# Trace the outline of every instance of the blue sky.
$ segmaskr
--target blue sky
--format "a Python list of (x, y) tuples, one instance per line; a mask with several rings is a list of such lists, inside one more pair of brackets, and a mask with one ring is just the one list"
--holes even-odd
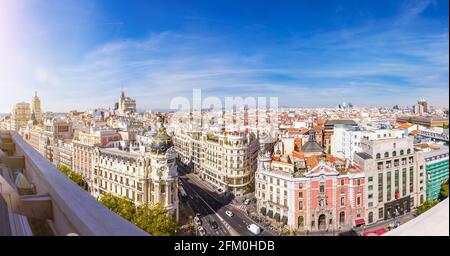
[(177, 96), (192, 97), (192, 88), (201, 88), (204, 96), (278, 96), (280, 105), (304, 107), (333, 107), (344, 101), (359, 106), (374, 106), (413, 105), (418, 98), (426, 98), (432, 105), (448, 106), (449, 70), (448, 1), (429, 0), (399, 1), (274, 1), (194, 1), (31, 0), (2, 0), (0, 7), (0, 112), (9, 112), (13, 104), (20, 101), (30, 101), (35, 90), (39, 92), (44, 110), (51, 111), (85, 110), (96, 107), (110, 107), (116, 102), (122, 84), (128, 96), (136, 98), (140, 109), (168, 108), (171, 99)]

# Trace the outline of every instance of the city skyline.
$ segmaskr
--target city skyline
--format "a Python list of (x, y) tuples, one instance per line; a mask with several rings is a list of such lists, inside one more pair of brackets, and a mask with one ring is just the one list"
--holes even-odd
[[(448, 1), (406, 1), (367, 3), (345, 2), (332, 2), (320, 8), (313, 3), (274, 4), (263, 6), (248, 2), (242, 9), (237, 6), (204, 6), (200, 3), (194, 8), (187, 8), (186, 4), (176, 3), (163, 6), (160, 2), (130, 4), (120, 1), (1, 1), (0, 6), (0, 33), (10, 35), (0, 38), (0, 66), (5, 67), (0, 73), (0, 89), (9, 95), (0, 102), (0, 113), (9, 113), (16, 102), (30, 102), (35, 90), (41, 98), (43, 111), (65, 112), (78, 108), (82, 110), (114, 106), (122, 86), (129, 97), (136, 99), (138, 109), (169, 108), (170, 100), (178, 96), (190, 97), (193, 88), (202, 88), (205, 96), (278, 97), (280, 106), (295, 107), (334, 107), (342, 102), (352, 102), (355, 106), (366, 107), (402, 105), (411, 107), (420, 98), (426, 98), (431, 106), (448, 106)], [(244, 11), (254, 8), (255, 12)]]
[(159, 238), (157, 246), (176, 254), (237, 253), (288, 255), (290, 246), (278, 242), (294, 236), (299, 240), (314, 236), (332, 237), (339, 236), (449, 236), (449, 25), (449, 0), (396, 0), (362, 1), (356, 0), (298, 1), (104, 0), (0, 0), (0, 237), (33, 236), (173, 236), (167, 243)]
[[(274, 110), (274, 111), (290, 109), (302, 109), (306, 110), (321, 109), (339, 109), (343, 110), (348, 109), (386, 109), (409, 110), (417, 114), (424, 114), (416, 112), (419, 104), (428, 104), (427, 100), (423, 98), (416, 100), (417, 104), (385, 106), (355, 106), (350, 102), (338, 102), (335, 106), (313, 107), (285, 106), (279, 106), (277, 97), (266, 98), (264, 97), (256, 98), (251, 96), (244, 98), (239, 96), (223, 97), (223, 98), (212, 96), (205, 97), (201, 94), (201, 90), (194, 88), (192, 99), (182, 97), (181, 102), (177, 98), (172, 102), (168, 108), (143, 109), (136, 106), (135, 100), (130, 97), (126, 97), (134, 102), (133, 110), (130, 112), (143, 113), (156, 112), (189, 113), (187, 112), (210, 111), (215, 112), (224, 110), (229, 111), (235, 108), (252, 110), (261, 109)], [(71, 112), (110, 111), (124, 111), (120, 109), (122, 99), (120, 95), (118, 101), (112, 101), (108, 106), (94, 106), (91, 108), (86, 108), (83, 106), (73, 107), (66, 111), (57, 111), (45, 110), (41, 113), (54, 114), (67, 114)], [(13, 110), (17, 104), (33, 104), (37, 97), (40, 107), (40, 97), (36, 91), (31, 101), (25, 101), (17, 102), (12, 106)], [(448, 110), (448, 107), (443, 107), (430, 105), (431, 108), (435, 108), (439, 111)], [(10, 116), (11, 112), (0, 113), (0, 118)], [(184, 103), (188, 104), (186, 106), (178, 105)], [(123, 89), (120, 94), (125, 96)], [(195, 105), (195, 102), (199, 102), (200, 106)], [(187, 99), (187, 103), (182, 101)], [(267, 105), (259, 105), (264, 103)], [(194, 96), (195, 93), (199, 94)]]

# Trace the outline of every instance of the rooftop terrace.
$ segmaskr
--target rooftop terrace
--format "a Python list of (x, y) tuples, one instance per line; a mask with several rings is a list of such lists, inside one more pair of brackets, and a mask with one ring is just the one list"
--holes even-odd
[[(16, 220), (10, 217), (8, 222), (11, 228), (21, 224), (24, 230), (28, 230), (30, 225), (34, 235), (38, 235), (35, 227), (47, 227), (52, 235), (67, 235), (73, 233), (84, 236), (144, 236), (148, 234), (114, 213), (96, 201), (90, 194), (79, 187), (58, 170), (54, 165), (44, 158), (28, 144), (15, 132), (6, 132), (0, 131), (0, 162), (2, 166), (0, 174), (0, 194), (5, 202), (0, 213), (0, 219), (8, 219), (4, 216), (7, 211), (9, 216), (17, 216)], [(30, 184), (28, 193), (23, 194), (23, 189), (18, 189), (13, 179), (22, 174)], [(22, 231), (11, 235), (25, 235)], [(36, 222), (40, 225), (33, 226)]]

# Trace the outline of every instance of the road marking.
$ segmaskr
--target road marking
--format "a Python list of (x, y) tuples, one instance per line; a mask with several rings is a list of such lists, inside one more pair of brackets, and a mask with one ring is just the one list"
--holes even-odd
[[(237, 223), (236, 225), (241, 228), (246, 229), (246, 226), (250, 224), (255, 224), (261, 227), (263, 224), (255, 221), (248, 216), (243, 211), (240, 218), (241, 222), (245, 224), (244, 226), (238, 222)], [(209, 185), (209, 184), (202, 180), (194, 174), (192, 174), (188, 176), (189, 180), (189, 182), (198, 186), (201, 188), (206, 186), (204, 185)], [(215, 190), (211, 190), (206, 188), (207, 189), (202, 189), (203, 192), (207, 194), (213, 199), (220, 204), (222, 204), (223, 203), (214, 196), (210, 194)], [(242, 211), (242, 210), (237, 207), (240, 207), (233, 204), (229, 204), (222, 206), (226, 209), (230, 210), (229, 207), (230, 206), (234, 209), (238, 209)], [(233, 229), (233, 231), (237, 233), (227, 222), (223, 223), (227, 229), (231, 233), (230, 229)], [(200, 199), (205, 202), (206, 205), (211, 208), (214, 213), (222, 220), (220, 221), (224, 220), (204, 201), (202, 197), (197, 197), (197, 199), (201, 198)], [(272, 235), (277, 235), (274, 233), (264, 228), (263, 232), (264, 231), (268, 231), (265, 233), (268, 233)], [(195, 192), (198, 196), (198, 192), (191, 188), (191, 190)], [(197, 184), (196, 184), (194, 180), (197, 180)], [(243, 203), (241, 205), (246, 207)], [(188, 175), (190, 174), (186, 174), (186, 176)], [(191, 184), (187, 185), (191, 186)], [(194, 178), (189, 177), (191, 176)], [(247, 220), (249, 221), (244, 221)]]
[[(195, 190), (191, 187), (191, 190), (198, 196), (197, 198), (199, 199), (213, 212), (225, 226), (230, 233), (230, 235), (234, 236), (238, 236), (240, 234), (226, 222), (211, 206), (201, 197), (199, 195)], [(192, 186), (190, 185), (189, 183), (189, 186)]]
[[(206, 187), (202, 185), (206, 184), (209, 185), (203, 181), (198, 177), (194, 175), (191, 177), (194, 177), (193, 179), (191, 178), (190, 181), (194, 182), (193, 180), (195, 179), (199, 182), (196, 185), (200, 187)], [(204, 189), (203, 192), (207, 194), (213, 199), (220, 204), (222, 204), (223, 203), (210, 193), (213, 192), (208, 190), (210, 189)], [(240, 215), (243, 216), (253, 224), (255, 224), (261, 227), (261, 223), (258, 223), (250, 218), (244, 213)], [(240, 220), (245, 224), (244, 226), (238, 222), (237, 226), (244, 229), (249, 223), (244, 220), (241, 216)], [(232, 229), (232, 228), (228, 223), (224, 223), (227, 228), (230, 232), (231, 233), (230, 229)], [(235, 209), (237, 208), (237, 206), (231, 203), (231, 207)], [(228, 205), (223, 205), (226, 210), (230, 205), (229, 203)], [(203, 199), (204, 198), (199, 198), (203, 201), (210, 207)], [(193, 188), (192, 190), (198, 195), (197, 190), (196, 192)], [(218, 214), (219, 219), (223, 220)], [(217, 213), (213, 210), (213, 212)], [(191, 185), (190, 183), (189, 186)], [(236, 232), (234, 229), (233, 230)]]

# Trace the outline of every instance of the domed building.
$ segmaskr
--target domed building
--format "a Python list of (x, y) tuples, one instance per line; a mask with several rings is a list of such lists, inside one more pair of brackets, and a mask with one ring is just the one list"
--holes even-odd
[(166, 130), (164, 126), (162, 124), (162, 128), (158, 129), (156, 136), (153, 139), (150, 148), (151, 148), (151, 152), (155, 154), (165, 154), (167, 150), (173, 146), (172, 138), (168, 135)]
[(173, 215), (176, 220), (178, 220), (179, 211), (178, 210), (178, 197), (177, 192), (178, 174), (176, 160), (177, 155), (173, 148), (173, 143), (172, 138), (168, 135), (163, 123), (165, 121), (161, 121), (160, 127), (157, 132), (156, 136), (154, 137), (150, 146), (151, 171), (150, 176), (151, 182), (148, 188), (148, 196), (153, 203), (159, 203), (165, 206), (169, 213)]
[(303, 153), (305, 157), (316, 156), (320, 156), (325, 155), (323, 147), (316, 141), (315, 134), (315, 130), (313, 129), (312, 128), (309, 132), (309, 136), (308, 140), (301, 148), (301, 152)]
[(177, 154), (173, 151), (172, 139), (167, 133), (163, 125), (162, 124), (154, 136), (149, 139), (149, 143), (144, 145), (144, 149), (134, 150), (128, 147), (95, 148), (93, 155), (93, 164), (94, 168), (93, 179), (93, 196), (98, 197), (106, 193), (113, 193), (114, 195), (127, 197), (137, 205), (147, 204), (151, 206), (159, 204), (166, 208), (169, 214), (174, 220), (178, 221), (179, 216), (178, 205), (178, 195), (177, 191), (178, 175), (176, 161)]

